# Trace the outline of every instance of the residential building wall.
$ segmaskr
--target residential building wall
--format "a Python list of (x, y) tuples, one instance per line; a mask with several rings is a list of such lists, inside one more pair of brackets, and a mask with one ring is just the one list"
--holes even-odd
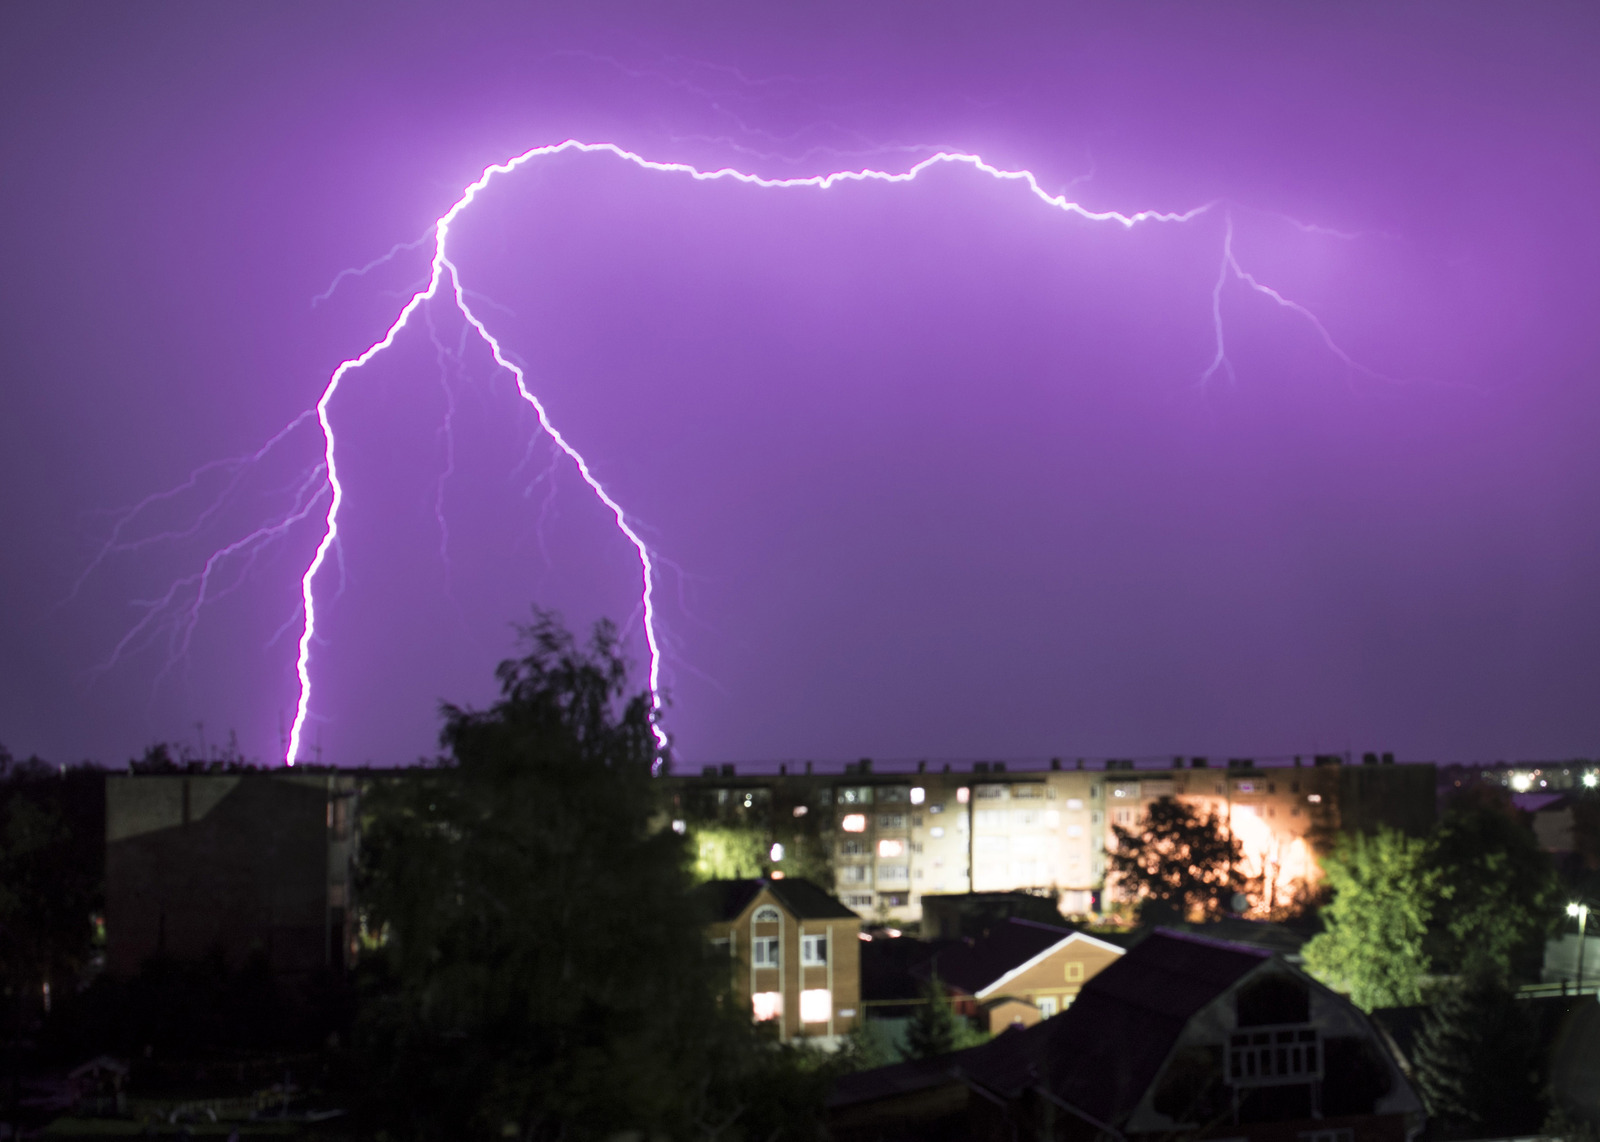
[(1265, 874), (1272, 888), (1265, 906), (1282, 905), (1304, 883), (1318, 876), (1314, 857), (1342, 833), (1368, 831), (1384, 824), (1420, 834), (1433, 823), (1435, 774), (1433, 765), (1349, 764), (1326, 758), (1302, 765), (1258, 767), (1248, 761), (1206, 765), (1201, 758), (1158, 770), (1117, 766), (1005, 772), (1004, 766), (906, 773), (872, 773), (868, 767), (840, 774), (735, 777), (729, 765), (696, 777), (673, 778), (683, 797), (754, 813), (750, 821), (806, 822), (813, 841), (831, 853), (834, 894), (864, 918), (899, 924), (920, 920), (923, 893), (1030, 891), (1053, 898), (1066, 915), (1088, 913), (1105, 900), (1107, 857), (1116, 845), (1115, 827), (1134, 828), (1154, 800), (1170, 795), (1221, 813), (1245, 848), (1247, 873)]
[[(801, 1036), (830, 1040), (849, 1033), (860, 1017), (860, 920), (843, 918), (799, 919), (769, 891), (759, 892), (735, 920), (710, 923), (706, 933), (713, 946), (726, 947), (732, 988), (741, 1005), (755, 1011), (755, 996), (776, 994), (782, 997), (778, 1022), (780, 1036), (785, 1042)], [(819, 1013), (804, 1011), (803, 992), (828, 991), (824, 1018), (802, 1018)], [(807, 964), (802, 950), (807, 937), (824, 939), (824, 964)], [(778, 963), (756, 962), (755, 940), (778, 940)]]
[(276, 971), (301, 972), (343, 967), (351, 940), (348, 895), (353, 857), (356, 779), (347, 775), (286, 770), (282, 773), (109, 775), (106, 780), (106, 914), (108, 971), (130, 976), (154, 955), (196, 960), (218, 951), (235, 967), (257, 953)]
[(1037, 1009), (1040, 1017), (1047, 1018), (1066, 1009), (1070, 1005), (1086, 982), (1112, 963), (1123, 953), (1121, 949), (1093, 939), (1077, 939), (1052, 952), (994, 989), (995, 994), (1024, 998)]

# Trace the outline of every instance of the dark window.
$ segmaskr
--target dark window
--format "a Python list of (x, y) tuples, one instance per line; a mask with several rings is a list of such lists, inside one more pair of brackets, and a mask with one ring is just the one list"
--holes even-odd
[(1270, 974), (1248, 983), (1236, 996), (1237, 1026), (1242, 1027), (1307, 1023), (1310, 1019), (1309, 1010), (1309, 990), (1306, 984), (1290, 977)]

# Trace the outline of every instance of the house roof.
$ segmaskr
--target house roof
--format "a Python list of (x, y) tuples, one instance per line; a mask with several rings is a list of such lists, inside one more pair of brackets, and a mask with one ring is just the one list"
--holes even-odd
[(731, 880), (710, 880), (699, 886), (697, 896), (713, 920), (726, 921), (737, 919), (761, 891), (766, 890), (796, 919), (860, 919), (856, 914), (812, 882), (799, 878), (786, 878), (775, 880), (754, 878)]
[(1115, 1124), (1131, 1113), (1153, 1081), (1191, 1017), (1273, 956), (1269, 951), (1159, 928), (1087, 982), (1074, 1003), (1061, 1014), (1024, 1030), (1012, 1030), (984, 1045), (937, 1060), (866, 1071), (840, 1080), (830, 1104), (870, 1101), (958, 1079), (976, 1083), (1006, 1098), (1041, 1084), (1050, 1095), (1098, 1122)]
[(943, 982), (971, 995), (982, 997), (1068, 942), (1081, 941), (1121, 953), (1121, 948), (1070, 929), (1011, 917), (968, 945), (964, 942), (941, 952), (928, 964)]
[(1267, 950), (1159, 928), (1092, 979), (1065, 1013), (1038, 1025), (1035, 1052), (1038, 1074), (1051, 1094), (1103, 1122), (1117, 1122), (1130, 1113), (1153, 1081), (1192, 1016), (1273, 957)]

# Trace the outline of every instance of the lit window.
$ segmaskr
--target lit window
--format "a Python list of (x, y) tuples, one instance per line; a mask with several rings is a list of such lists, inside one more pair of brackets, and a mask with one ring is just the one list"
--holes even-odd
[(805, 816), (808, 812), (808, 807), (804, 805), (799, 805), (794, 807), (793, 812), (793, 816), (797, 818)]
[(881, 858), (890, 858), (902, 856), (905, 851), (904, 841), (899, 839), (879, 839), (877, 847), (877, 855)]
[(933, 826), (929, 831), (931, 837), (936, 839), (941, 838), (945, 835), (945, 829), (941, 826)]
[(769, 851), (769, 859), (774, 862), (778, 862), (784, 860), (784, 846), (780, 843), (774, 842)]
[(800, 992), (800, 1017), (802, 1023), (826, 1023), (832, 1015), (831, 993), (828, 989), (808, 989)]
[(957, 800), (961, 803), (968, 803), (971, 791), (966, 787), (960, 787), (957, 791)]
[(1307, 801), (1310, 803), (1316, 804), (1320, 803), (1322, 799), (1320, 794), (1313, 794), (1315, 793), (1307, 795)]
[(1056, 1014), (1057, 1006), (1057, 999), (1053, 996), (1042, 996), (1037, 998), (1037, 1005), (1041, 1018), (1050, 1018)]
[(924, 803), (925, 799), (925, 789), (921, 787), (913, 787), (910, 791), (910, 800), (912, 804), (920, 805)]
[(841, 821), (841, 827), (842, 831), (859, 833), (866, 831), (867, 819), (864, 814), (852, 813), (845, 816)]
[(776, 968), (779, 963), (779, 939), (775, 937), (757, 937), (752, 940), (752, 954), (754, 966), (759, 967)]
[(766, 1021), (781, 1017), (783, 1004), (781, 992), (756, 992), (752, 997), (752, 1004), (755, 1021)]
[(801, 960), (802, 966), (821, 966), (827, 963), (827, 938), (825, 934), (804, 935), (801, 940)]
[(1076, 798), (1069, 798), (1066, 803), (1066, 807), (1070, 810), (1082, 810), (1084, 806), (1083, 800)]

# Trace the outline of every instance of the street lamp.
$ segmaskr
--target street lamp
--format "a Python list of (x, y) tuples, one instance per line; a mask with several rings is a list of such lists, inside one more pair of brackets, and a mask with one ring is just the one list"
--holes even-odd
[(1576, 990), (1578, 994), (1582, 995), (1583, 969), (1583, 959), (1584, 955), (1586, 922), (1590, 909), (1586, 903), (1572, 902), (1567, 905), (1566, 911), (1569, 916), (1578, 918), (1579, 924), (1579, 942), (1577, 956), (1577, 971)]

